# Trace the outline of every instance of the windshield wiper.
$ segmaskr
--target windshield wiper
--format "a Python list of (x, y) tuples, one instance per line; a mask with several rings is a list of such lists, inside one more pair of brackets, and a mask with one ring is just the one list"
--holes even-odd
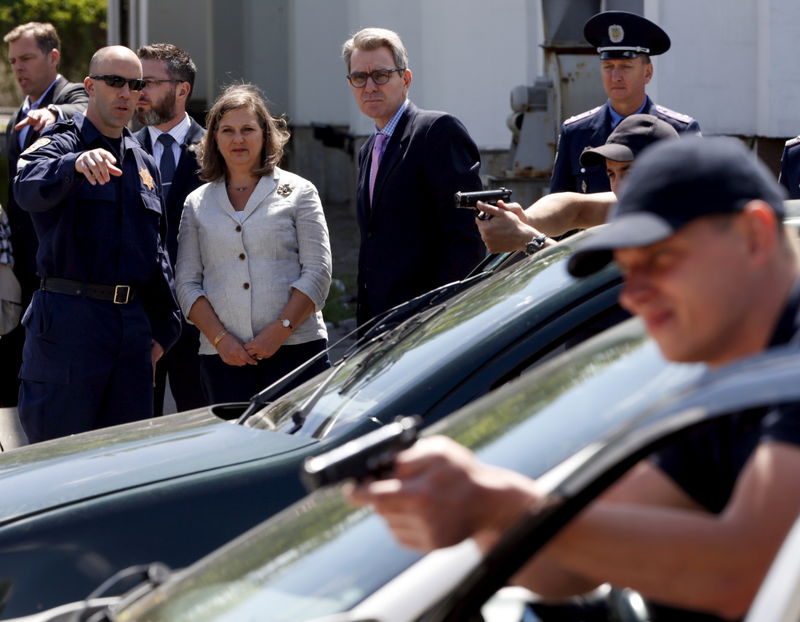
[(365, 331), (370, 332), (381, 319), (393, 310), (391, 309), (371, 319), (363, 325), (354, 329), (342, 337), (335, 343), (329, 346), (323, 351), (314, 356), (252, 397), (247, 408), (237, 420), (237, 424), (243, 424), (254, 414), (270, 403), (270, 401), (302, 373), (325, 356), (334, 348), (356, 335), (355, 344), (349, 348), (336, 363), (344, 362), (364, 340)]
[[(122, 569), (104, 581), (84, 599), (82, 608), (74, 612), (70, 618), (70, 622), (113, 622), (117, 619), (114, 612), (126, 607), (138, 600), (168, 580), (173, 573), (164, 563), (156, 562), (149, 564), (137, 565)], [(97, 601), (105, 594), (120, 584), (133, 578), (139, 578), (139, 582), (111, 605), (104, 605), (98, 608)]]
[(426, 323), (432, 318), (445, 310), (448, 305), (443, 304), (427, 312), (420, 312), (393, 331), (388, 336), (380, 346), (377, 346), (358, 363), (355, 370), (352, 373), (343, 383), (338, 393), (342, 393), (350, 389), (354, 383), (361, 379), (375, 361), (383, 357), (386, 352), (415, 332), (421, 326)]
[(306, 400), (291, 415), (294, 426), (286, 433), (293, 434), (300, 430), (305, 422), (308, 414), (324, 393), (325, 390), (339, 370), (338, 368), (344, 363), (344, 357), (332, 367), (329, 375), (320, 383)]
[(374, 342), (383, 339), (388, 331), (414, 315), (450, 297), (491, 274), (490, 272), (479, 272), (464, 279), (447, 284), (389, 309), (385, 311), (349, 333), (330, 346), (252, 397), (247, 408), (236, 422), (242, 424), (268, 404), (271, 400), (300, 374), (341, 343), (356, 336), (355, 342), (342, 356), (340, 361), (350, 357), (353, 353)]

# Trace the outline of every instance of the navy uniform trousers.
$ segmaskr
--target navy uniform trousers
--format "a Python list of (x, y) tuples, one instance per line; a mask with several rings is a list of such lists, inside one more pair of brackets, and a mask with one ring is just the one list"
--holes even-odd
[[(38, 290), (22, 321), (27, 333), (23, 354), (22, 381), (20, 392), (20, 417), (30, 441), (62, 436), (146, 418), (152, 415), (152, 398), (151, 331), (149, 321), (141, 304), (135, 300), (125, 305), (83, 297)], [(124, 408), (115, 408), (113, 404), (124, 404)]]

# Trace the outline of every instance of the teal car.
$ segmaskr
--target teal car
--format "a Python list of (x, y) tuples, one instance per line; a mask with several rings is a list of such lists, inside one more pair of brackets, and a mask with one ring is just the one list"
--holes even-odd
[(0, 454), (0, 479), (4, 483), (0, 515), (0, 610), (4, 617), (24, 615), (86, 596), (109, 576), (128, 566), (159, 560), (173, 567), (184, 567), (306, 495), (296, 472), (304, 459), (366, 433), (402, 414), (418, 413), (428, 425), (627, 316), (616, 303), (622, 279), (612, 266), (589, 279), (575, 280), (566, 273), (565, 262), (581, 235), (572, 240), (517, 263), (479, 274), (450, 288), (449, 296), (433, 295), (415, 303), (418, 312), (389, 331), (372, 333), (360, 347), (329, 370), (274, 401), (264, 395), (253, 404), (224, 404), (46, 442)]

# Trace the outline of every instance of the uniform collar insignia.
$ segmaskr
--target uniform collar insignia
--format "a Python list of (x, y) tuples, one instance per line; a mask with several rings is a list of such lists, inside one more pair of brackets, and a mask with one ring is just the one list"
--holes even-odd
[(150, 190), (154, 190), (155, 186), (154, 180), (150, 172), (146, 167), (139, 168), (139, 174), (142, 182), (145, 187)]

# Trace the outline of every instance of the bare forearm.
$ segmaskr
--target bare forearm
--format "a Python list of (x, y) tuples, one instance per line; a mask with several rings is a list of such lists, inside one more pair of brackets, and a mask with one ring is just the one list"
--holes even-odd
[(288, 319), (296, 330), (315, 310), (315, 305), (311, 298), (302, 292), (293, 288), (290, 297), (281, 314), (279, 319)]
[(205, 335), (207, 339), (213, 343), (213, 341), (225, 327), (219, 318), (208, 300), (205, 296), (201, 296), (193, 303), (188, 315), (188, 319)]
[[(654, 600), (692, 609), (710, 610), (723, 615), (736, 614), (746, 607), (773, 553), (762, 554), (764, 546), (743, 532), (734, 523), (710, 514), (664, 507), (602, 502), (594, 505), (571, 524), (541, 555), (541, 559), (531, 564), (517, 577), (517, 581), (547, 596), (562, 597), (571, 592), (583, 592), (594, 584), (606, 581), (616, 585), (633, 587)], [(564, 571), (560, 574), (552, 572), (559, 567)]]
[(586, 228), (604, 223), (609, 209), (616, 201), (615, 195), (611, 192), (587, 194), (583, 194), (572, 192), (563, 192), (547, 195), (531, 205), (524, 211), (528, 224), (538, 230), (550, 236), (557, 236), (572, 230)]

